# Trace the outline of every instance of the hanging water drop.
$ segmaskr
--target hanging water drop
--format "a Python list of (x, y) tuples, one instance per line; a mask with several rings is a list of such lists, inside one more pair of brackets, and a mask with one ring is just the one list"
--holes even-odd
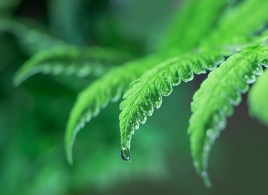
[(130, 150), (127, 148), (122, 148), (120, 152), (122, 160), (129, 162), (130, 162), (131, 159), (130, 154)]

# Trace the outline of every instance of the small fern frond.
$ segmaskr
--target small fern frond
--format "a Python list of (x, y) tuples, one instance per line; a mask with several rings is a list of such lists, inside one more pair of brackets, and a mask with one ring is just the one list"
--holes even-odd
[(0, 19), (0, 32), (5, 32), (13, 34), (17, 39), (19, 43), (27, 54), (31, 55), (41, 50), (50, 48), (56, 46), (60, 46), (65, 45), (67, 44), (63, 41), (57, 38), (52, 36), (45, 28), (45, 27), (34, 21), (29, 19), (11, 19), (5, 18), (7, 19)]
[(13, 80), (14, 85), (17, 86), (31, 76), (38, 73), (58, 75), (59, 74), (71, 75), (73, 74), (79, 77), (84, 77), (92, 74), (95, 76), (99, 76), (105, 73), (109, 69), (113, 66), (120, 64), (126, 61), (130, 58), (126, 53), (121, 52), (110, 49), (98, 48), (83, 48), (72, 46), (62, 46), (46, 50), (40, 51), (22, 65), (22, 66), (16, 73)]
[(241, 93), (246, 93), (249, 87), (248, 84), (255, 82), (256, 75), (260, 75), (262, 72), (262, 66), (258, 63), (268, 58), (268, 48), (265, 46), (252, 46), (246, 48), (241, 52), (233, 55), (218, 68), (210, 73), (207, 78), (202, 84), (199, 90), (195, 94), (191, 105), (192, 115), (190, 119), (188, 131), (190, 135), (192, 155), (194, 161), (194, 165), (197, 171), (204, 179), (206, 185), (209, 186), (211, 185), (207, 172), (209, 154), (211, 149), (211, 146), (219, 135), (221, 130), (225, 129), (226, 121), (226, 117), (233, 115), (233, 107), (239, 104), (241, 100)]
[[(268, 20), (267, 10), (268, 8), (268, 4), (263, 2), (263, 0), (246, 0), (239, 3), (237, 7), (230, 9), (219, 22), (218, 28), (215, 29), (211, 34), (207, 40), (205, 40), (204, 44), (216, 44), (221, 46), (226, 44), (231, 46), (233, 44), (245, 44), (254, 37), (255, 33), (259, 31)], [(248, 14), (253, 13), (255, 14)]]
[(193, 79), (194, 75), (204, 73), (208, 70), (212, 70), (224, 60), (223, 56), (219, 53), (206, 53), (186, 55), (182, 57), (173, 58), (163, 63), (144, 74), (143, 76), (133, 83), (129, 90), (124, 95), (124, 101), (120, 104), (120, 108), (122, 111), (119, 117), (120, 119), (121, 147), (121, 154), (123, 159), (130, 162), (130, 149), (132, 134), (133, 136), (135, 129), (139, 129), (139, 124), (143, 124), (146, 122), (147, 116), (152, 116), (154, 108), (160, 108), (162, 101), (162, 96), (168, 96), (172, 91), (172, 87), (181, 83), (181, 80), (187, 82)]
[(163, 60), (157, 56), (150, 56), (140, 60), (129, 62), (122, 66), (114, 68), (109, 72), (100, 78), (96, 80), (79, 94), (77, 99), (72, 109), (68, 120), (67, 127), (65, 135), (65, 147), (68, 161), (71, 165), (72, 161), (72, 150), (73, 144), (75, 140), (76, 135), (80, 129), (84, 127), (85, 123), (89, 122), (91, 118), (97, 116), (101, 108), (103, 108), (110, 102), (116, 102), (126, 90), (131, 82), (136, 79), (140, 76), (146, 71), (151, 68), (156, 64)]
[(175, 48), (185, 51), (187, 51), (197, 46), (202, 38), (208, 33), (218, 20), (227, 6), (228, 0), (220, 0), (216, 1), (206, 0), (201, 1), (197, 0), (191, 0), (189, 1), (185, 1), (183, 7), (174, 18), (174, 21), (171, 23), (172, 25), (163, 40), (162, 47), (163, 51), (169, 50)]
[[(268, 100), (267, 102), (268, 92), (267, 88), (268, 84), (268, 69), (266, 69), (263, 75), (258, 78), (257, 80), (254, 84), (249, 92), (248, 98), (249, 112), (252, 117), (256, 117), (258, 120), (262, 122), (268, 126)], [(265, 66), (268, 67), (268, 61), (264, 62), (260, 63)]]

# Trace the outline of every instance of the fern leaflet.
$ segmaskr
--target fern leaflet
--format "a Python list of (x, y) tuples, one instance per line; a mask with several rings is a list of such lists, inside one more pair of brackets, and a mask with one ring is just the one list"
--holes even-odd
[(204, 73), (208, 70), (212, 70), (223, 61), (223, 56), (219, 53), (207, 53), (186, 55), (182, 57), (173, 58), (163, 63), (144, 74), (141, 78), (134, 82), (129, 90), (125, 93), (123, 98), (125, 99), (120, 105), (121, 113), (119, 117), (120, 119), (121, 147), (121, 155), (124, 160), (130, 161), (130, 147), (132, 135), (134, 134), (134, 130), (139, 128), (139, 123), (144, 124), (146, 121), (147, 117), (152, 115), (154, 108), (160, 108), (162, 101), (162, 96), (168, 96), (172, 91), (172, 87), (180, 84), (181, 80), (185, 82), (189, 81), (193, 79), (193, 73), (198, 74)]
[(202, 84), (199, 90), (195, 93), (191, 107), (193, 113), (190, 119), (188, 131), (190, 135), (192, 155), (194, 160), (194, 165), (197, 171), (204, 179), (206, 185), (211, 187), (211, 184), (207, 172), (208, 158), (211, 146), (219, 135), (221, 130), (226, 126), (226, 117), (231, 116), (233, 112), (233, 107), (239, 104), (241, 100), (241, 93), (247, 92), (249, 83), (254, 83), (256, 75), (262, 74), (262, 68), (259, 62), (268, 58), (268, 48), (265, 46), (252, 46), (246, 48), (241, 52), (233, 55), (218, 68), (210, 73), (207, 78)]
[(62, 46), (67, 44), (63, 41), (51, 35), (47, 31), (42, 25), (29, 19), (23, 19), (19, 18), (21, 19), (0, 19), (0, 32), (7, 32), (12, 34), (17, 38), (19, 43), (22, 47), (24, 52), (25, 51), (31, 55), (41, 50), (46, 49), (57, 46)]
[(180, 49), (184, 51), (187, 51), (197, 46), (202, 38), (208, 33), (218, 20), (224, 11), (228, 1), (226, 0), (220, 0), (216, 1), (206, 0), (201, 1), (197, 0), (189, 0), (191, 1), (186, 1), (184, 6), (182, 10), (178, 12), (178, 16), (175, 16), (174, 20), (168, 32), (163, 41), (163, 51), (169, 50), (175, 48)]
[[(211, 44), (223, 45), (226, 44), (230, 46), (236, 44), (244, 44), (251, 40), (254, 36), (254, 33), (259, 31), (268, 20), (267, 10), (268, 8), (268, 4), (263, 2), (262, 0), (244, 0), (246, 1), (241, 3), (236, 7), (231, 9), (224, 15), (219, 22), (218, 28), (215, 29), (211, 34), (208, 39), (205, 40), (204, 45), (208, 44), (210, 48)], [(255, 14), (248, 14), (253, 13)]]
[(125, 61), (129, 58), (125, 53), (117, 51), (111, 49), (95, 48), (80, 48), (72, 46), (61, 46), (63, 47), (58, 47), (48, 50), (44, 50), (39, 52), (23, 64), (21, 68), (16, 72), (14, 79), (14, 85), (17, 86), (21, 84), (25, 80), (31, 76), (37, 73), (52, 74), (56, 75), (62, 73), (68, 75), (74, 74), (78, 77), (84, 77), (90, 74), (97, 76), (104, 74), (104, 72), (111, 68), (112, 66), (120, 64)]
[[(266, 70), (262, 76), (258, 78), (256, 82), (253, 86), (249, 93), (248, 99), (249, 111), (251, 116), (255, 117), (260, 121), (267, 125), (268, 125), (268, 100), (267, 102), (268, 92), (267, 88), (268, 84), (268, 69), (266, 69)], [(266, 62), (262, 62), (261, 64), (266, 66), (267, 68), (268, 66), (267, 60)]]
[(71, 111), (67, 125), (65, 137), (65, 147), (68, 161), (72, 164), (72, 149), (75, 138), (77, 133), (80, 129), (84, 127), (85, 123), (89, 122), (91, 118), (97, 116), (101, 108), (104, 108), (110, 101), (115, 102), (120, 98), (122, 94), (128, 87), (131, 82), (143, 74), (147, 70), (151, 68), (156, 64), (163, 60), (157, 56), (151, 56), (143, 59), (130, 62), (122, 66), (113, 69), (105, 75), (99, 79), (95, 81), (79, 94), (74, 106)]

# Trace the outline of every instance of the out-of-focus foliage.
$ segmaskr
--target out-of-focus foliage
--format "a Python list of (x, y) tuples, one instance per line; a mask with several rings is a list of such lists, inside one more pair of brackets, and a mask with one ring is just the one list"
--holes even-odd
[[(0, 1), (0, 80), (1, 84), (0, 89), (0, 153), (1, 159), (0, 166), (0, 185), (1, 193), (8, 195), (14, 194), (23, 195), (47, 194), (54, 195), (79, 194), (88, 191), (105, 191), (119, 183), (123, 184), (136, 178), (160, 181), (168, 177), (165, 151), (167, 147), (168, 134), (163, 133), (156, 125), (148, 125), (148, 129), (141, 137), (145, 142), (136, 146), (137, 162), (131, 166), (121, 161), (117, 117), (119, 113), (118, 104), (109, 105), (105, 110), (110, 114), (101, 114), (98, 119), (92, 120), (92, 125), (77, 138), (80, 142), (76, 145), (74, 157), (76, 162), (72, 167), (67, 163), (63, 143), (64, 131), (70, 110), (77, 94), (77, 90), (81, 90), (96, 77), (101, 75), (113, 66), (117, 66), (134, 56), (143, 54), (146, 35), (138, 35), (142, 39), (138, 42), (132, 37), (122, 36), (121, 25), (127, 25), (119, 19), (126, 14), (122, 10), (129, 6), (128, 2), (120, 8), (120, 2), (114, 1), (78, 1), (74, 0), (62, 1), (58, 0), (48, 1)], [(64, 76), (59, 77), (37, 76), (23, 84), (18, 88), (12, 87), (12, 78), (16, 70), (24, 63), (26, 64), (19, 74), (17, 84), (29, 76), (41, 71), (48, 73), (50, 68), (45, 66), (48, 62), (58, 66), (74, 66), (86, 69), (92, 67), (93, 76), (72, 80), (76, 77)], [(132, 12), (136, 15), (140, 13), (139, 6)], [(154, 148), (156, 152), (150, 152), (148, 146)], [(36, 57), (29, 60), (32, 55)], [(81, 44), (84, 48), (78, 48)], [(58, 50), (61, 56), (57, 55)], [(77, 73), (79, 77), (79, 69)]]

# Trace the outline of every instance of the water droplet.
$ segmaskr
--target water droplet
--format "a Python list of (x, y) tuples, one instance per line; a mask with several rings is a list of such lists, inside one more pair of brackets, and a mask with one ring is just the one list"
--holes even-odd
[(216, 135), (214, 134), (213, 133), (210, 137), (210, 140), (214, 141), (216, 139)]
[(122, 148), (120, 152), (122, 160), (129, 162), (130, 162), (131, 158), (130, 154), (130, 150), (127, 148)]
[(254, 83), (256, 80), (256, 76), (254, 75), (245, 75), (244, 78), (245, 78), (247, 83), (250, 84)]
[(225, 123), (223, 121), (219, 121), (218, 125), (222, 130), (225, 126)]
[(176, 86), (180, 84), (181, 83), (181, 79), (178, 72), (176, 71), (175, 71), (172, 78), (171, 84), (172, 86)]
[(159, 108), (160, 108), (160, 107), (162, 103), (162, 98), (161, 94), (157, 92), (158, 93), (154, 95), (151, 99), (151, 101), (154, 107)]
[(231, 97), (229, 97), (229, 100), (230, 104), (236, 106), (241, 102), (242, 98), (240, 94), (236, 92), (232, 94), (231, 93)]
[(139, 123), (140, 122), (136, 121), (132, 123), (132, 125), (134, 128), (134, 129), (138, 130), (139, 128)]
[(225, 105), (221, 111), (227, 116), (231, 116), (233, 113), (233, 107), (231, 105), (227, 104), (228, 105)]
[(145, 124), (145, 123), (147, 119), (148, 118), (144, 115), (140, 115), (139, 120), (139, 121), (141, 124)]
[(210, 137), (213, 135), (214, 131), (215, 130), (210, 129), (209, 130), (208, 129), (206, 133), (207, 137), (211, 138)]
[(181, 75), (182, 80), (185, 82), (191, 81), (194, 77), (194, 75), (192, 71), (190, 71), (185, 74)]
[(268, 67), (268, 59), (265, 59), (261, 61), (260, 64), (266, 67)]
[(202, 177), (207, 177), (208, 175), (206, 171), (203, 171), (201, 174)]
[(148, 116), (152, 116), (154, 109), (154, 108), (151, 102), (149, 101), (145, 102), (144, 102), (141, 108), (142, 108), (143, 112), (147, 114)]
[(253, 69), (253, 73), (256, 75), (262, 75), (263, 71), (263, 69), (261, 65), (257, 64), (255, 68)]
[(165, 84), (160, 87), (159, 88), (160, 93), (164, 96), (166, 96), (170, 95), (173, 90), (172, 86), (168, 83), (166, 82)]

